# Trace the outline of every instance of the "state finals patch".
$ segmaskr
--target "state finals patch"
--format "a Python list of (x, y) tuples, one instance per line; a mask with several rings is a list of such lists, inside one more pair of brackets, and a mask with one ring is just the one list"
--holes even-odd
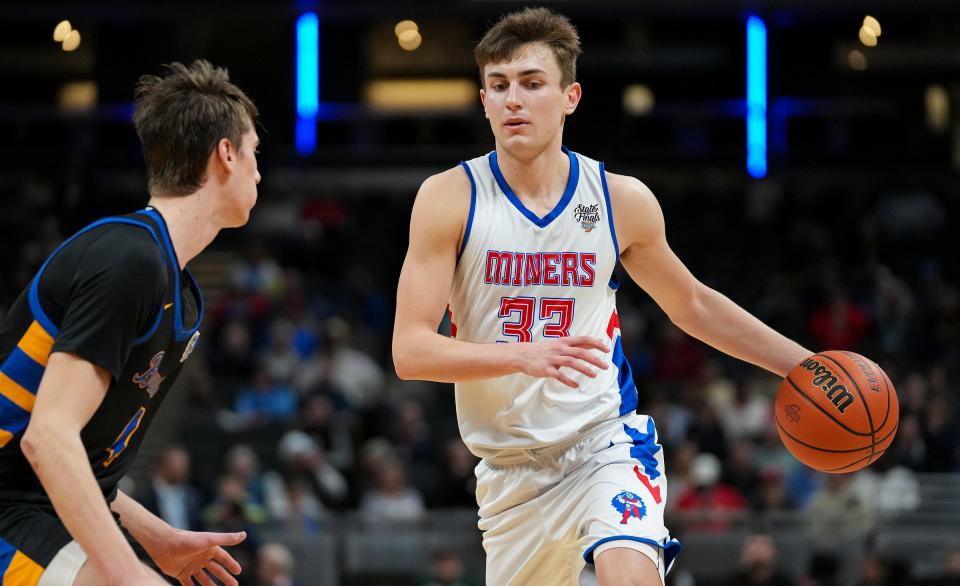
[(588, 206), (583, 204), (578, 204), (574, 210), (574, 217), (576, 222), (578, 222), (586, 234), (596, 228), (600, 220), (599, 204), (592, 204)]
[(641, 497), (629, 491), (624, 491), (617, 494), (611, 501), (613, 508), (622, 515), (620, 524), (627, 524), (630, 517), (635, 517), (641, 521), (646, 515), (647, 510)]

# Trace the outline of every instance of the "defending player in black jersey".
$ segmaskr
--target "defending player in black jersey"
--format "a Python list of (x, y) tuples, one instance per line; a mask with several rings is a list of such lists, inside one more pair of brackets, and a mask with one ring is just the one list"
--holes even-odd
[(5, 586), (165, 585), (164, 580), (138, 560), (133, 548), (142, 548), (162, 571), (184, 584), (212, 584), (211, 575), (232, 586), (241, 567), (222, 547), (238, 544), (246, 535), (185, 532), (173, 528), (118, 490), (117, 483), (131, 465), (149, 423), (197, 341), (204, 308), (200, 290), (185, 267), (224, 228), (244, 225), (257, 198), (257, 110), (249, 98), (230, 82), (226, 71), (197, 60), (190, 67), (174, 62), (165, 77), (144, 76), (139, 82), (134, 122), (145, 152), (150, 194), (149, 207), (136, 213), (102, 219), (75, 234), (50, 256), (0, 325), (0, 579)]

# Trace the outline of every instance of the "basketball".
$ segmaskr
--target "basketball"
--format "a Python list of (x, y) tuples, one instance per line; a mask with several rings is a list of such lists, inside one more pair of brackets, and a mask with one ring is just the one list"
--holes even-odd
[(894, 439), (899, 423), (899, 404), (893, 385), (884, 371), (872, 361), (858, 354), (845, 351), (826, 351), (811, 356), (793, 368), (780, 385), (775, 404), (777, 429), (784, 444), (797, 459), (811, 468), (827, 473), (847, 473), (861, 469), (880, 458)]

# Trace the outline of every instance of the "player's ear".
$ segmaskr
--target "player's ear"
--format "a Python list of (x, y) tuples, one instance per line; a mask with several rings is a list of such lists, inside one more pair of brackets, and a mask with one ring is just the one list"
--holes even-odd
[(577, 107), (582, 96), (582, 86), (577, 82), (573, 82), (563, 90), (566, 97), (566, 103), (564, 109), (564, 114), (569, 115), (573, 113)]
[(217, 144), (215, 155), (217, 159), (223, 166), (228, 167), (232, 166), (236, 161), (238, 153), (231, 141), (227, 138), (222, 138)]
[(479, 91), (480, 95), (481, 102), (484, 109), (484, 112), (485, 118), (488, 118), (486, 111), (485, 96), (485, 91), (482, 87)]

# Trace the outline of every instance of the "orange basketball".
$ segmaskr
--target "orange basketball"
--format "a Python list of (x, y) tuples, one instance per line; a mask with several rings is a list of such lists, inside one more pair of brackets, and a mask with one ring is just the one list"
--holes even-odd
[(858, 354), (845, 351), (826, 351), (811, 356), (793, 368), (780, 385), (775, 404), (775, 414), (778, 431), (784, 444), (795, 457), (812, 468), (828, 473), (846, 473), (860, 469), (877, 460), (890, 445), (897, 431), (899, 419), (899, 405), (897, 395), (889, 378), (877, 364)]

